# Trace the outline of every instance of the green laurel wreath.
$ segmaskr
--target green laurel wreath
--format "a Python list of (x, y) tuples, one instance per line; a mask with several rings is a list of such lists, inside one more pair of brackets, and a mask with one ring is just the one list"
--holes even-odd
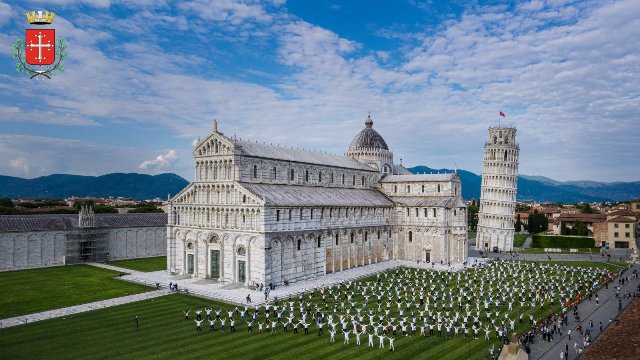
[(24, 39), (17, 39), (12, 46), (12, 58), (17, 59), (16, 66), (17, 73), (24, 73), (31, 76), (29, 77), (32, 79), (39, 76), (43, 76), (49, 79), (56, 74), (56, 72), (64, 73), (64, 67), (63, 60), (67, 57), (67, 52), (66, 50), (67, 46), (62, 38), (58, 38), (56, 47), (58, 51), (57, 54), (58, 60), (53, 66), (49, 65), (43, 70), (37, 70), (35, 66), (28, 64), (25, 59), (24, 54), (22, 51), (25, 47), (25, 43)]

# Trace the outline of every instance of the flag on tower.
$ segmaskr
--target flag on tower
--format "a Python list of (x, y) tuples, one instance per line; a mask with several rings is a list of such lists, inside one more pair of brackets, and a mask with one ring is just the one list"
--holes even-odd
[(499, 113), (499, 116), (505, 117), (505, 115), (501, 110)]

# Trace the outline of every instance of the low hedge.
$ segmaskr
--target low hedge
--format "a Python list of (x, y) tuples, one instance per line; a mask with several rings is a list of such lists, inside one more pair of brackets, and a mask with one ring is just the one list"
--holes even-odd
[(532, 237), (531, 247), (534, 248), (593, 248), (595, 243), (594, 238), (590, 237), (568, 236), (562, 236), (546, 235), (534, 234)]

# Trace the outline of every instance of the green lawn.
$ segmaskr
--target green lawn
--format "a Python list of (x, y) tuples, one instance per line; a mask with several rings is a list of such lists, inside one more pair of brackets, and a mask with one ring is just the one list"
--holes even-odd
[(578, 254), (576, 253), (585, 254), (590, 254), (588, 253), (594, 254), (595, 257), (600, 255), (600, 248), (579, 248), (577, 252), (570, 252), (570, 249), (561, 249), (561, 252), (545, 252), (543, 248), (527, 248), (520, 251), (520, 253), (531, 254), (547, 254), (551, 255), (556, 254)]
[(114, 279), (111, 277), (118, 276), (117, 272), (85, 265), (66, 266), (5, 272), (0, 272), (0, 288), (2, 292), (0, 299), (0, 318), (5, 318), (59, 308), (148, 291), (150, 288), (140, 285)]
[(611, 272), (616, 273), (622, 269), (628, 267), (628, 264), (623, 262), (607, 262), (585, 261), (538, 261), (538, 263), (547, 264), (559, 264), (567, 266), (590, 267), (594, 267), (611, 271)]
[(165, 255), (160, 257), (143, 258), (135, 259), (122, 260), (114, 261), (110, 261), (109, 264), (115, 266), (143, 272), (150, 272), (163, 270), (167, 270), (167, 259)]
[[(209, 307), (216, 309), (229, 309), (233, 306), (204, 299), (183, 295), (172, 294), (168, 296), (75, 315), (69, 317), (44, 321), (0, 330), (0, 358), (15, 359), (177, 359), (189, 358), (242, 359), (428, 359), (448, 360), (466, 359), (468, 354), (474, 359), (484, 359), (491, 345), (498, 349), (501, 343), (493, 336), (491, 341), (467, 339), (463, 337), (448, 339), (442, 337), (396, 336), (396, 352), (378, 349), (376, 339), (374, 348), (367, 347), (367, 337), (363, 335), (362, 346), (355, 346), (355, 336), (351, 335), (351, 344), (345, 346), (340, 331), (336, 335), (336, 343), (329, 343), (329, 332), (325, 326), (324, 336), (318, 337), (316, 327), (311, 325), (309, 335), (288, 333), (282, 333), (282, 325), (278, 325), (277, 334), (259, 333), (256, 323), (252, 334), (248, 334), (245, 324), (237, 324), (237, 333), (226, 332), (209, 333), (207, 321), (203, 322), (203, 332), (195, 333), (194, 310)], [(530, 310), (537, 317), (545, 316), (551, 304), (546, 304), (541, 311), (537, 306), (532, 311), (526, 306), (524, 310), (525, 320), (523, 324), (516, 323), (516, 331), (522, 332), (528, 329), (528, 315)], [(616, 267), (611, 264), (566, 262), (572, 266)], [(192, 309), (191, 320), (184, 322), (182, 310)], [(375, 308), (377, 301), (374, 297), (369, 297), (369, 308)], [(313, 302), (322, 303), (318, 292), (313, 295)], [(137, 314), (140, 319), (140, 328), (135, 327), (134, 318)], [(398, 317), (394, 301), (390, 316)], [(449, 285), (440, 285), (458, 290), (454, 281)], [(510, 314), (511, 319), (517, 315), (517, 305)], [(506, 305), (499, 305), (502, 313), (507, 311)], [(362, 281), (375, 281), (375, 276)], [(554, 311), (558, 311), (558, 305), (553, 304)], [(547, 272), (553, 274), (555, 270), (551, 268)], [(265, 319), (262, 313), (258, 320)], [(328, 302), (332, 304), (333, 299), (329, 297)], [(331, 313), (331, 305), (326, 313)], [(439, 281), (439, 274), (434, 281)]]
[(529, 235), (521, 234), (515, 234), (514, 237), (513, 246), (516, 247), (522, 247), (524, 244)]

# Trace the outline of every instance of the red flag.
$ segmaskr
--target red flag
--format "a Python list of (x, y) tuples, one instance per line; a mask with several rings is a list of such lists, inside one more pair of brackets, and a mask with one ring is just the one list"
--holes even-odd
[(501, 110), (499, 113), (499, 116), (505, 117), (505, 115)]

